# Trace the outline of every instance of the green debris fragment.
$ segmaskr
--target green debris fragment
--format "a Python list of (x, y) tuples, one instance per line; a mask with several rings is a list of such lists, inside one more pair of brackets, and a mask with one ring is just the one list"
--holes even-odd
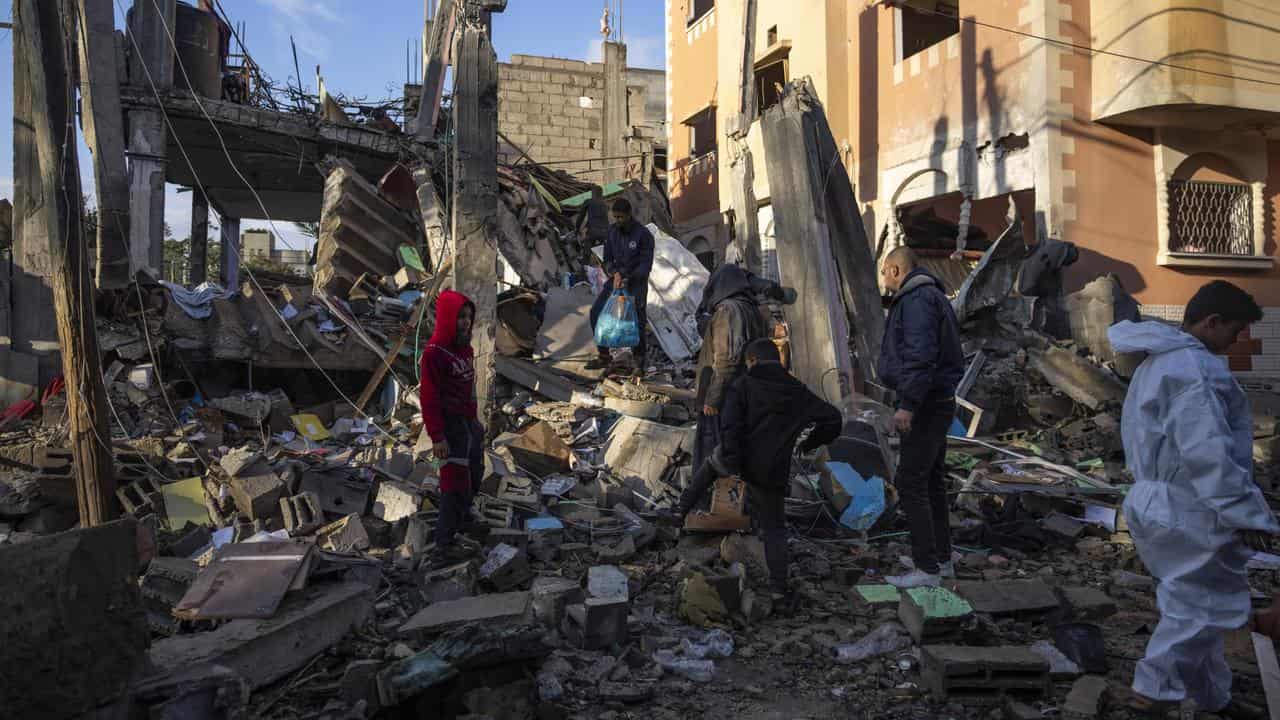
[(854, 589), (865, 602), (872, 605), (887, 604), (897, 604), (900, 600), (900, 592), (896, 587), (886, 584), (868, 584), (866, 585), (856, 585)]
[(980, 462), (978, 458), (966, 453), (958, 451), (947, 451), (945, 460), (948, 467), (957, 468), (966, 471), (972, 471)]
[(922, 587), (906, 590), (907, 594), (914, 604), (921, 608), (926, 618), (933, 619), (960, 618), (972, 614), (973, 608), (965, 599), (944, 588)]

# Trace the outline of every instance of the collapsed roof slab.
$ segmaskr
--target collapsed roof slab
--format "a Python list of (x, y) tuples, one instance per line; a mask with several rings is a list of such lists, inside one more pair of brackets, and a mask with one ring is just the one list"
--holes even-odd
[[(231, 218), (263, 218), (264, 213), (275, 221), (314, 222), (320, 217), (325, 177), (315, 165), (328, 154), (350, 161), (364, 177), (376, 181), (399, 156), (406, 139), (368, 128), (324, 122), (313, 116), (275, 111), (204, 98), (197, 101), (188, 93), (174, 93), (164, 97), (163, 109), (171, 122), (166, 181), (191, 188), (203, 184), (214, 206)], [(123, 110), (160, 108), (160, 104), (149, 89), (133, 86), (121, 87)], [(261, 198), (262, 207), (245, 185), (246, 179)]]

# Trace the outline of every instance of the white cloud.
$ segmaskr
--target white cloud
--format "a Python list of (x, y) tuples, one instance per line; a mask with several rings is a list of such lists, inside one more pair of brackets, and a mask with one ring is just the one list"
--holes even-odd
[(322, 60), (327, 57), (332, 47), (333, 28), (343, 23), (343, 17), (332, 7), (322, 0), (259, 0), (278, 15), (272, 21), (273, 30), (287, 54), (288, 38), (292, 37), (300, 53)]

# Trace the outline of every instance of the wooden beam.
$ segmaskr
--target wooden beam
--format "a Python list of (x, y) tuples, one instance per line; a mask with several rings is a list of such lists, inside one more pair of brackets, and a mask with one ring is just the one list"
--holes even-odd
[(454, 259), (453, 286), (472, 300), (476, 311), (473, 339), (476, 375), (476, 388), (481, 418), (486, 418), (491, 402), (497, 320), (497, 238), (494, 224), (498, 211), (498, 188), (496, 171), (498, 80), (496, 55), (486, 31), (479, 22), (467, 22), (458, 33), (453, 104), (456, 149), (454, 163), (453, 231)]
[(114, 10), (111, 0), (75, 0), (79, 30), (76, 36), (80, 69), (81, 95), (84, 103), (83, 126), (85, 139), (93, 157), (98, 213), (97, 246), (97, 283), (100, 288), (124, 288), (131, 280), (129, 253), (129, 179), (125, 155), (124, 117), (121, 107), (114, 37)]
[(61, 346), (80, 520), (85, 527), (103, 524), (116, 516), (115, 486), (105, 392), (93, 310), (93, 284), (89, 273), (82, 227), (79, 169), (74, 144), (63, 140), (75, 131), (75, 101), (69, 73), (72, 61), (62, 19), (64, 3), (21, 0), (14, 4), (19, 31), (38, 62), (29, 63), (32, 117), (40, 160), (43, 189), (53, 212), (44, 214), (54, 264), (54, 301), (58, 335)]
[(363, 413), (364, 409), (383, 382), (390, 368), (391, 363), (396, 361), (410, 333), (404, 333), (393, 345), (384, 357), (356, 401), (355, 410), (359, 413)]

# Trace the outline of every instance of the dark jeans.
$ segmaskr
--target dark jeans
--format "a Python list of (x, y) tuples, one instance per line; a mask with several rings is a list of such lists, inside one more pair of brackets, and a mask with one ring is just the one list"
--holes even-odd
[[(648, 277), (638, 280), (628, 281), (626, 290), (633, 298), (637, 314), (640, 342), (634, 351), (639, 360), (638, 364), (642, 365), (647, 352), (647, 307)], [(590, 308), (589, 319), (593, 333), (599, 319), (614, 291), (612, 280), (607, 278), (604, 288)], [(598, 348), (601, 356), (608, 356), (610, 353), (608, 348)]]
[(955, 399), (937, 400), (929, 399), (914, 413), (911, 431), (903, 438), (895, 482), (899, 493), (901, 507), (907, 518), (912, 545), (912, 558), (917, 568), (930, 573), (938, 572), (940, 563), (950, 561), (952, 551), (949, 520), (949, 506), (945, 482), (946, 435), (955, 415)]
[[(785, 592), (788, 585), (789, 556), (787, 547), (785, 502), (787, 494), (785, 489), (773, 490), (747, 484), (747, 507), (764, 545), (766, 561), (769, 570), (771, 587), (776, 592)], [(704, 462), (694, 474), (689, 485), (681, 495), (679, 510), (681, 516), (687, 515), (718, 479), (718, 474), (709, 462)]]
[[(480, 488), (484, 472), (484, 428), (479, 422), (472, 419), (446, 418), (445, 435), (450, 447), (450, 464), (441, 468), (441, 474), (462, 480), (459, 487), (446, 490), (442, 487), (435, 536), (437, 544), (441, 549), (453, 543), (456, 533), (469, 522), (473, 500)], [(461, 467), (461, 462), (467, 463), (465, 468)]]
[(700, 407), (696, 429), (695, 440), (692, 456), (693, 468), (701, 468), (705, 460), (709, 458), (720, 443), (721, 433), (721, 424), (719, 415), (710, 416), (703, 414)]

